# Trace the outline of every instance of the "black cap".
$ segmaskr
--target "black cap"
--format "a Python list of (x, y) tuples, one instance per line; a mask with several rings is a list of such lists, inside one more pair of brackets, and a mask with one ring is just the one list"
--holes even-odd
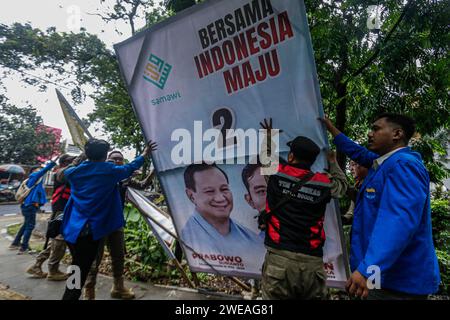
[(303, 160), (312, 163), (315, 161), (320, 152), (320, 149), (316, 143), (310, 139), (306, 137), (302, 136), (297, 136), (296, 138), (286, 144), (290, 147), (290, 150), (293, 154), (297, 160)]
[(59, 163), (60, 165), (64, 163), (71, 162), (76, 158), (75, 156), (71, 156), (67, 154), (63, 154), (59, 159)]

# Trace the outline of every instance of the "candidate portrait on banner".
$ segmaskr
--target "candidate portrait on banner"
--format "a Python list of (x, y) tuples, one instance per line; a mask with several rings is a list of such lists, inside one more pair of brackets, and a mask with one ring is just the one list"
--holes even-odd
[(187, 196), (194, 206), (194, 210), (181, 232), (181, 238), (185, 243), (195, 250), (194, 255), (215, 255), (220, 263), (222, 258), (225, 262), (232, 260), (238, 260), (243, 270), (247, 265), (260, 260), (264, 250), (263, 241), (255, 232), (233, 220), (230, 216), (234, 206), (234, 196), (229, 184), (228, 176), (218, 165), (202, 163), (189, 165), (184, 172), (184, 179)]

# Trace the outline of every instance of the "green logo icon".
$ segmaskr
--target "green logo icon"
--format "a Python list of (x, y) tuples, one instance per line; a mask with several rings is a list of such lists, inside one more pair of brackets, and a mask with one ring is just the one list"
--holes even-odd
[(151, 53), (144, 71), (144, 79), (148, 81), (156, 86), (161, 89), (163, 89), (168, 79), (170, 73), (172, 69), (172, 66), (152, 53)]

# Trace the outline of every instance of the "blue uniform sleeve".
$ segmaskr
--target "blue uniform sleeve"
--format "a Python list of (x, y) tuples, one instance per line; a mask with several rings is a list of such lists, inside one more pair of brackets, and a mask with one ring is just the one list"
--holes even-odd
[(342, 133), (338, 134), (333, 140), (338, 150), (342, 152), (359, 164), (367, 168), (371, 168), (373, 161), (379, 157), (379, 155), (373, 152), (372, 152), (356, 143), (350, 139)]
[(123, 180), (126, 179), (131, 176), (133, 172), (140, 168), (143, 165), (144, 161), (144, 156), (140, 156), (138, 157), (128, 164), (121, 166), (115, 166), (113, 171), (118, 182)]
[(383, 192), (380, 201), (380, 205), (375, 223), (365, 256), (357, 269), (362, 275), (368, 277), (367, 268), (372, 265), (378, 266), (382, 274), (392, 266), (406, 247), (419, 226), (429, 192), (429, 177), (425, 170), (410, 162), (398, 161), (389, 172), (383, 188)]
[(33, 187), (33, 186), (39, 179), (45, 175), (45, 173), (52, 169), (56, 164), (55, 162), (51, 161), (43, 168), (39, 171), (31, 174), (27, 182), (27, 187), (29, 188)]

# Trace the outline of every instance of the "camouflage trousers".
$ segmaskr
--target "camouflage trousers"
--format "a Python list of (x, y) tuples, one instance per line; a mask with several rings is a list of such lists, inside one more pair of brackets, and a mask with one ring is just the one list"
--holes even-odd
[(262, 298), (266, 300), (299, 299), (311, 300), (314, 299), (327, 299), (326, 276), (323, 266), (323, 262), (322, 258), (268, 247), (264, 262), (261, 286), (262, 292)]
[(62, 236), (60, 234), (55, 238), (51, 239), (50, 243), (45, 250), (41, 251), (36, 258), (36, 265), (41, 267), (44, 262), (48, 259), (48, 269), (50, 273), (54, 273), (58, 271), (59, 266), (60, 262), (64, 256), (66, 251), (66, 244)]

